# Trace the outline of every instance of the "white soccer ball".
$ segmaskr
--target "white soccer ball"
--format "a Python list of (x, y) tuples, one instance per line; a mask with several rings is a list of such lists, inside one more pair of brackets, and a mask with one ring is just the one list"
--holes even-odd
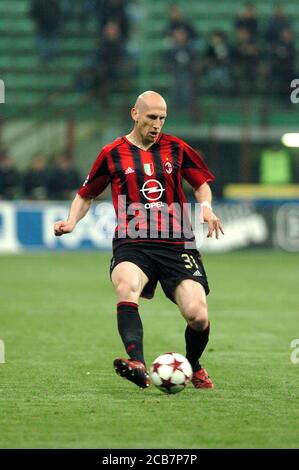
[(174, 394), (183, 390), (190, 381), (192, 377), (192, 369), (188, 360), (182, 354), (170, 352), (161, 355), (153, 361), (150, 371), (152, 382), (157, 388), (165, 393)]

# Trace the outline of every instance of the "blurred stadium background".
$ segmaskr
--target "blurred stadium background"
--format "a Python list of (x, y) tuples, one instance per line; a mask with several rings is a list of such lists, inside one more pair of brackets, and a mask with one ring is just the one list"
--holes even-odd
[[(0, 0), (0, 78), (5, 84), (5, 103), (0, 103), (0, 291), (1, 313), (0, 340), (4, 341), (6, 362), (0, 366), (4, 387), (0, 390), (3, 416), (0, 447), (298, 447), (298, 372), (290, 360), (290, 343), (298, 334), (298, 304), (297, 295), (299, 236), (299, 106), (294, 79), (299, 78), (299, 5), (297, 0), (276, 1), (196, 0), (181, 1), (145, 0)], [(216, 178), (213, 188), (216, 211), (222, 219), (227, 234), (220, 241), (210, 240), (202, 243), (213, 292), (209, 299), (213, 331), (205, 362), (217, 386), (212, 397), (189, 389), (195, 408), (188, 408), (189, 393), (183, 391), (173, 403), (151, 390), (146, 398), (115, 376), (110, 363), (122, 349), (111, 314), (115, 310), (113, 293), (108, 278), (110, 239), (114, 221), (108, 204), (95, 207), (71, 236), (55, 239), (52, 232), (53, 222), (67, 215), (71, 198), (83, 181), (102, 146), (131, 129), (129, 110), (139, 93), (149, 88), (164, 94), (170, 109), (164, 132), (175, 134), (202, 151)], [(153, 303), (142, 303), (149, 360), (169, 349), (184, 352), (182, 319), (174, 317), (172, 307), (159, 291)], [(109, 191), (101, 197), (100, 203), (111, 201)], [(190, 201), (193, 193), (186, 187)]]
[[(299, 8), (296, 1), (289, 0), (281, 5), (269, 0), (256, 4), (231, 1), (192, 1), (184, 2), (128, 0), (83, 0), (39, 1), (12, 0), (0, 4), (1, 60), (1, 78), (5, 85), (5, 104), (1, 104), (0, 139), (0, 196), (1, 200), (69, 200), (84, 179), (101, 146), (130, 129), (129, 110), (138, 94), (147, 89), (154, 89), (165, 95), (169, 105), (169, 115), (165, 131), (176, 134), (204, 152), (208, 163), (217, 178), (213, 186), (214, 196), (220, 203), (227, 202), (232, 211), (224, 211), (225, 222), (234, 223), (234, 219), (251, 221), (244, 231), (256, 233), (232, 244), (232, 248), (253, 243), (276, 246), (295, 251), (299, 249), (298, 234), (298, 212), (295, 206), (284, 205), (282, 211), (276, 212), (282, 203), (297, 201), (299, 196), (298, 183), (299, 168), (298, 111), (296, 88), (290, 84), (298, 75)], [(6, 241), (7, 247), (26, 246), (41, 248), (49, 243), (40, 234), (31, 232), (21, 238), (18, 233), (16, 244)], [(52, 241), (49, 247), (60, 246), (61, 241)], [(296, 135), (291, 139), (282, 137), (291, 133)], [(37, 208), (31, 215), (37, 222)], [(6, 204), (7, 218), (10, 209)]]

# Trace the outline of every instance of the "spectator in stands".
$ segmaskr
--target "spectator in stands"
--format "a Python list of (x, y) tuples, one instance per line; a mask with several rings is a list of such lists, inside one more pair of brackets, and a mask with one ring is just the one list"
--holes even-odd
[(236, 37), (232, 49), (233, 78), (234, 82), (234, 89), (238, 92), (242, 93), (243, 92), (248, 93), (256, 91), (256, 81), (259, 68), (260, 52), (258, 45), (252, 38), (248, 30), (248, 29), (241, 27), (236, 30)]
[(34, 156), (30, 166), (25, 173), (23, 179), (23, 192), (26, 199), (37, 200), (41, 200), (46, 199), (47, 195), (48, 177), (48, 172), (46, 166), (46, 159), (44, 155), (39, 153)]
[(19, 194), (20, 175), (13, 161), (6, 151), (2, 150), (0, 153), (0, 199), (6, 199), (11, 200), (17, 198)]
[(100, 28), (100, 32), (104, 31), (105, 27), (107, 23), (113, 21), (118, 23), (120, 32), (121, 38), (126, 43), (127, 39), (128, 39), (130, 26), (129, 23), (129, 18), (127, 10), (127, 6), (128, 0), (95, 0), (95, 10), (97, 15), (98, 21)]
[(204, 70), (208, 84), (213, 87), (215, 91), (227, 88), (231, 85), (231, 49), (225, 32), (216, 30), (211, 32), (204, 58)]
[(120, 77), (120, 71), (121, 65), (125, 57), (125, 46), (123, 42), (121, 28), (118, 22), (114, 20), (109, 20), (104, 27), (101, 39), (98, 42), (98, 47), (96, 53), (96, 60), (102, 83), (105, 81), (110, 82), (117, 81)]
[(174, 110), (179, 110), (181, 115), (185, 111), (188, 113), (192, 112), (195, 101), (195, 79), (196, 57), (195, 52), (191, 46), (188, 35), (185, 28), (177, 28), (173, 30), (171, 38), (171, 44), (167, 54), (167, 59), (168, 67), (172, 81), (171, 86), (171, 95), (170, 100)]
[(58, 0), (32, 0), (29, 12), (30, 16), (36, 25), (37, 33), (37, 44), (41, 58), (47, 63), (50, 60), (56, 55), (60, 28), (62, 21), (62, 14)]
[(123, 89), (123, 83), (129, 78), (126, 74), (126, 62), (128, 59), (123, 41), (121, 35), (120, 27), (118, 21), (110, 20), (105, 25), (102, 36), (98, 41), (98, 46), (96, 51), (90, 60), (88, 65), (80, 74), (76, 82), (76, 86), (79, 91), (95, 91), (99, 93), (104, 102), (112, 91)]
[(198, 38), (198, 34), (195, 29), (189, 21), (185, 18), (183, 13), (180, 7), (176, 4), (171, 4), (169, 11), (169, 22), (168, 26), (167, 35), (171, 39), (173, 36), (173, 32), (177, 29), (184, 30), (188, 41), (195, 43), (196, 39)]
[(81, 179), (79, 173), (74, 164), (72, 159), (66, 155), (62, 155), (56, 158), (55, 164), (50, 174), (48, 185), (48, 198), (55, 200), (64, 200), (72, 198), (77, 190), (81, 183)]
[(273, 79), (275, 90), (284, 97), (288, 98), (290, 90), (290, 84), (296, 75), (295, 71), (296, 51), (293, 32), (290, 29), (286, 28), (281, 31), (278, 41), (271, 51), (271, 79)]
[(244, 8), (235, 20), (234, 25), (236, 30), (244, 29), (247, 31), (252, 42), (256, 42), (258, 33), (258, 20), (256, 10), (254, 4), (248, 2), (244, 7)]
[(281, 31), (278, 39), (268, 47), (265, 50), (263, 61), (263, 66), (261, 71), (264, 81), (264, 88), (266, 93), (275, 94), (277, 97), (282, 98), (286, 105), (290, 104), (289, 96), (290, 90), (290, 83), (296, 75), (296, 70), (295, 68), (297, 52), (295, 47), (294, 34), (289, 28), (286, 28)]
[(286, 16), (282, 5), (278, 4), (278, 5), (274, 6), (271, 16), (266, 27), (265, 36), (266, 41), (271, 45), (276, 43), (280, 40), (281, 32), (286, 29), (291, 29), (289, 20)]

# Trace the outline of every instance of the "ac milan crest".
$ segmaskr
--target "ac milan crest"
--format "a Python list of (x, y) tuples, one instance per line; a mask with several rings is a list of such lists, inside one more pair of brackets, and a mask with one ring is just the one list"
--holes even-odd
[(165, 166), (164, 164), (166, 172), (169, 174), (173, 173), (172, 172), (172, 164), (168, 161), (166, 161)]

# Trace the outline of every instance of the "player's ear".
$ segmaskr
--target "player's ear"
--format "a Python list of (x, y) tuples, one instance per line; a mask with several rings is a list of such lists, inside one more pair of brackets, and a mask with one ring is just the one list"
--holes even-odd
[(132, 119), (136, 122), (138, 121), (138, 113), (137, 109), (133, 107), (131, 110), (131, 115)]

